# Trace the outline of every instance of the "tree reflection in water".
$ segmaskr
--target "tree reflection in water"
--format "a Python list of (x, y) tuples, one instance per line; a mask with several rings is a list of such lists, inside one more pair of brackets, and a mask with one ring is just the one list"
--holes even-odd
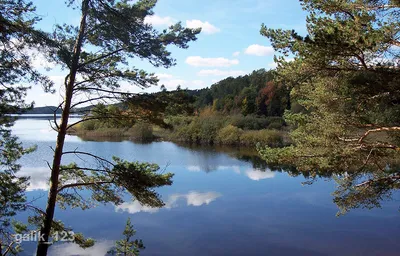
[[(392, 194), (400, 188), (400, 182), (399, 163), (393, 162), (375, 162), (371, 165), (365, 165), (365, 163), (358, 163), (358, 169), (356, 162), (352, 167), (344, 168), (341, 165), (337, 170), (326, 169), (300, 170), (294, 166), (286, 165), (277, 165), (267, 164), (259, 155), (256, 149), (252, 148), (235, 148), (223, 146), (212, 146), (179, 144), (180, 146), (197, 152), (204, 152), (205, 155), (201, 158), (201, 170), (208, 172), (219, 170), (218, 166), (205, 160), (208, 159), (206, 155), (215, 152), (221, 152), (237, 159), (251, 163), (253, 168), (258, 171), (265, 172), (275, 172), (286, 173), (293, 177), (301, 176), (308, 180), (302, 184), (311, 185), (321, 179), (327, 180), (334, 180), (336, 184), (336, 189), (332, 194), (334, 203), (338, 206), (339, 210), (337, 216), (342, 215), (353, 209), (361, 208), (366, 209), (381, 208), (381, 203), (385, 201), (392, 200)], [(382, 161), (387, 160), (389, 159), (382, 159)], [(378, 167), (385, 166), (385, 168)]]

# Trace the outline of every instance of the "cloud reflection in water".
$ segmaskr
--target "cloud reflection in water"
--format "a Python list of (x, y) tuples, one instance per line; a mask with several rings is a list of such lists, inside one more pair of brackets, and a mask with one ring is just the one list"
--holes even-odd
[[(194, 206), (199, 207), (197, 206), (207, 205), (214, 201), (218, 198), (222, 196), (222, 194), (215, 192), (207, 192), (203, 193), (195, 191), (192, 191), (186, 194), (171, 194), (165, 202), (165, 206), (163, 208), (169, 209), (173, 208), (178, 207), (178, 201), (181, 199), (187, 200), (186, 201), (187, 206)], [(154, 213), (159, 211), (161, 208), (154, 208), (146, 206), (141, 205), (138, 201), (134, 201), (130, 202), (126, 202), (120, 205), (115, 207), (116, 212), (127, 212), (131, 214), (142, 212)]]
[(96, 242), (94, 246), (86, 249), (84, 249), (73, 243), (69, 243), (57, 244), (50, 247), (50, 250), (49, 255), (66, 256), (76, 255), (85, 256), (92, 256), (107, 255), (107, 252), (115, 245), (115, 241), (104, 240), (106, 241), (100, 241)]
[[(232, 171), (235, 173), (239, 174), (243, 174), (252, 180), (257, 181), (265, 179), (270, 179), (275, 177), (275, 173), (271, 171), (271, 170), (267, 168), (264, 170), (256, 168), (250, 168), (243, 170), (243, 166), (233, 165), (231, 166), (219, 166), (215, 169), (218, 171), (219, 170), (223, 170)], [(200, 172), (201, 170), (207, 170), (207, 167), (206, 169), (202, 169), (202, 167), (200, 166), (191, 165), (186, 167), (188, 171), (193, 172)]]

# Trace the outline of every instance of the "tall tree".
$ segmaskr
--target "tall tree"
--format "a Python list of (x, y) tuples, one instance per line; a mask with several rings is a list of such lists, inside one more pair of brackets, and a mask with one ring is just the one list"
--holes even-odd
[(39, 73), (32, 64), (32, 60), (29, 53), (34, 50), (39, 51), (45, 50), (49, 41), (45, 33), (39, 31), (34, 28), (35, 23), (39, 20), (35, 12), (35, 8), (31, 1), (17, 0), (9, 0), (5, 1), (1, 0), (0, 5), (0, 114), (0, 255), (6, 255), (15, 253), (20, 249), (15, 244), (12, 238), (13, 233), (22, 231), (23, 226), (10, 220), (19, 212), (26, 209), (25, 190), (29, 182), (29, 177), (21, 177), (16, 175), (21, 166), (16, 162), (21, 156), (32, 151), (34, 148), (23, 148), (21, 144), (16, 137), (11, 134), (10, 128), (13, 124), (14, 119), (7, 114), (18, 113), (34, 104), (26, 104), (24, 100), (30, 83), (41, 84), (46, 91), (52, 91), (52, 82), (47, 78)]
[[(400, 9), (399, 1), (377, 0), (345, 0), (341, 1), (303, 0), (302, 7), (309, 12), (307, 19), (308, 35), (302, 36), (292, 30), (273, 29), (262, 26), (261, 33), (270, 39), (273, 46), (281, 55), (277, 57), (279, 81), (283, 82), (290, 87), (292, 100), (303, 106), (300, 112), (287, 112), (285, 116), (294, 129), (291, 133), (293, 146), (280, 149), (262, 148), (259, 153), (269, 162), (295, 164), (299, 170), (306, 171), (316, 176), (328, 171), (336, 173), (341, 180), (336, 199), (343, 213), (351, 208), (363, 206), (370, 207), (377, 205), (379, 199), (389, 195), (391, 189), (400, 187), (399, 159), (400, 103), (400, 90), (399, 47), (400, 25), (399, 21)], [(294, 62), (286, 62), (285, 57), (294, 57)]]
[[(58, 134), (51, 171), (49, 195), (41, 233), (45, 239), (38, 244), (37, 255), (42, 256), (47, 254), (50, 234), (57, 200), (64, 206), (65, 204), (85, 208), (91, 206), (86, 201), (82, 201), (76, 190), (87, 189), (92, 191), (92, 200), (98, 202), (112, 202), (117, 204), (122, 202), (123, 193), (127, 191), (143, 204), (158, 207), (164, 205), (157, 193), (152, 189), (156, 187), (171, 184), (172, 173), (161, 174), (157, 173), (158, 166), (148, 164), (130, 163), (115, 158), (113, 162), (85, 152), (71, 151), (64, 151), (65, 136), (68, 130), (78, 123), (67, 124), (71, 110), (86, 103), (95, 102), (101, 99), (118, 99), (129, 97), (130, 93), (122, 90), (120, 82), (124, 81), (140, 87), (146, 87), (157, 84), (157, 80), (155, 76), (144, 71), (131, 67), (131, 59), (135, 57), (147, 60), (156, 67), (162, 66), (168, 68), (176, 63), (167, 49), (167, 45), (174, 45), (181, 48), (187, 48), (189, 42), (194, 40), (201, 29), (190, 29), (184, 28), (178, 23), (161, 32), (156, 31), (150, 24), (145, 23), (145, 17), (153, 14), (152, 8), (156, 5), (156, 0), (122, 1), (106, 0), (86, 0), (78, 1), (68, 0), (69, 7), (78, 2), (78, 8), (81, 12), (81, 19), (78, 27), (68, 25), (58, 26), (53, 36), (58, 46), (51, 54), (52, 59), (61, 65), (68, 73), (65, 77), (64, 98), (60, 107), (63, 111), (60, 123), (54, 123), (55, 128)], [(66, 166), (61, 166), (62, 157), (68, 154), (84, 156), (96, 159), (99, 168), (79, 166), (73, 164)]]

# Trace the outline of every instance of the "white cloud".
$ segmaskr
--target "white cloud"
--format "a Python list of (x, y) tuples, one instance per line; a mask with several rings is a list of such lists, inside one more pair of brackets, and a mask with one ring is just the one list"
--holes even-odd
[(30, 176), (29, 185), (27, 189), (27, 191), (43, 190), (48, 190), (49, 186), (50, 171), (48, 168), (44, 167), (25, 167), (27, 168), (22, 168), (16, 175), (20, 177), (25, 176)]
[[(177, 207), (178, 207), (178, 200), (182, 199), (186, 200), (186, 206), (195, 206), (197, 207), (205, 204), (207, 205), (214, 201), (218, 198), (222, 196), (220, 193), (214, 192), (207, 192), (203, 193), (194, 191), (192, 191), (186, 194), (171, 194), (165, 202), (165, 206), (163, 208), (167, 209), (171, 209)], [(120, 205), (115, 207), (115, 212), (127, 212), (133, 214), (140, 212), (144, 212), (153, 213), (157, 212), (162, 208), (153, 208), (146, 206), (141, 205), (138, 201), (133, 201), (128, 203), (124, 203)]]
[(245, 171), (246, 176), (252, 180), (258, 181), (263, 179), (267, 179), (274, 178), (276, 174), (269, 170), (263, 171), (256, 169), (250, 169)]
[(200, 21), (202, 20), (186, 20), (186, 26), (189, 28), (202, 28), (202, 32), (206, 33), (207, 34), (212, 34), (220, 32), (220, 29), (211, 24), (208, 21), (204, 22)]
[(202, 193), (196, 192), (192, 191), (194, 192), (190, 192), (186, 195), (181, 195), (186, 198), (187, 202), (187, 205), (200, 206), (204, 204), (208, 205), (209, 204), (217, 199), (217, 198), (223, 196), (219, 193), (213, 192)]
[(192, 205), (193, 206), (200, 206), (205, 204), (207, 205), (214, 201), (218, 198), (222, 196), (220, 193), (214, 192), (207, 192), (203, 193), (195, 191), (192, 191), (186, 194), (176, 194), (170, 195), (167, 201), (166, 200), (165, 208), (169, 208), (167, 209), (173, 208), (178, 206), (176, 202), (180, 199), (185, 199), (188, 206)]
[(173, 77), (173, 75), (164, 73), (159, 73), (154, 75), (156, 76), (160, 79), (172, 79)]
[(182, 89), (188, 88), (191, 89), (200, 89), (206, 87), (207, 85), (204, 81), (200, 80), (185, 80), (178, 77), (175, 77), (171, 75), (165, 74), (161, 74), (161, 76), (158, 76), (160, 80), (158, 84), (161, 85), (159, 86), (163, 85), (169, 90), (174, 90), (176, 89), (178, 85), (180, 85)]
[(191, 80), (192, 87), (191, 87), (192, 89), (196, 88), (196, 89), (205, 87), (206, 85), (206, 83), (204, 81), (200, 80), (193, 80), (192, 82)]
[(183, 89), (187, 83), (187, 81), (182, 79), (172, 79), (170, 80), (160, 80), (159, 84), (162, 85), (163, 85), (169, 90), (175, 90), (179, 84)]
[(200, 172), (201, 170), (200, 166), (187, 166), (187, 169), (191, 172)]
[(243, 174), (252, 180), (258, 181), (259, 180), (273, 178), (275, 177), (275, 173), (268, 169), (263, 170), (250, 168), (246, 169), (243, 171), (241, 170), (241, 166), (234, 165), (232, 166), (220, 166), (219, 165), (218, 170), (225, 170), (232, 171), (238, 174)]
[(229, 67), (233, 65), (237, 65), (239, 64), (239, 60), (235, 59), (229, 59), (220, 57), (218, 58), (205, 58), (198, 56), (190, 56), (186, 58), (186, 63), (192, 66), (199, 67)]
[(245, 53), (249, 55), (262, 56), (266, 56), (275, 54), (274, 53), (274, 49), (270, 46), (264, 46), (256, 44), (252, 44), (254, 45), (251, 45), (245, 49)]
[(246, 74), (246, 72), (242, 70), (230, 70), (224, 71), (226, 70), (211, 69), (213, 70), (200, 70), (197, 74), (197, 75), (202, 76), (227, 76), (225, 77), (231, 76), (235, 76), (233, 77), (244, 75)]
[(278, 68), (277, 67), (277, 63), (275, 62), (270, 62), (272, 63), (268, 63), (268, 67), (272, 69)]
[(236, 57), (240, 55), (240, 51), (237, 51), (232, 54), (235, 58)]
[(144, 23), (153, 25), (154, 26), (169, 26), (174, 24), (175, 22), (175, 20), (169, 16), (163, 17), (156, 15), (152, 15), (150, 16), (146, 16), (144, 20)]
[(53, 81), (55, 85), (56, 88), (61, 87), (62, 87), (63, 84), (64, 86), (65, 76), (61, 75), (52, 75), (48, 77), (50, 78), (49, 79)]
[(29, 53), (31, 57), (32, 55), (32, 66), (36, 68), (37, 69), (43, 68), (46, 69), (51, 69), (55, 67), (56, 66), (55, 64), (48, 61), (42, 53), (40, 53), (36, 50), (33, 50)]
[(50, 247), (50, 254), (53, 255), (66, 256), (75, 255), (94, 256), (103, 255), (107, 255), (107, 252), (115, 245), (114, 241), (105, 240), (107, 241), (100, 241), (96, 242), (94, 246), (84, 249), (73, 243), (69, 243), (57, 244)]
[[(247, 177), (252, 180), (257, 181), (265, 179), (270, 179), (275, 177), (275, 173), (273, 172), (269, 169), (262, 170), (262, 169), (253, 168), (249, 168), (244, 166), (234, 165), (220, 165), (214, 170), (225, 171), (232, 171), (237, 174), (245, 175)], [(191, 165), (193, 166), (188, 166), (187, 169), (192, 172), (198, 172), (205, 169), (199, 166), (195, 165)], [(206, 196), (204, 195), (197, 195), (197, 198), (203, 198)], [(183, 195), (183, 197), (189, 198), (190, 193), (187, 195)], [(193, 194), (196, 195), (196, 193)], [(182, 195), (179, 196), (182, 197)]]
[(116, 206), (115, 210), (118, 212), (120, 211), (124, 212), (125, 211), (131, 214), (137, 213), (140, 212), (145, 212), (154, 213), (159, 211), (159, 208), (155, 208), (141, 205), (139, 201), (133, 201), (131, 202), (125, 202), (120, 205)]

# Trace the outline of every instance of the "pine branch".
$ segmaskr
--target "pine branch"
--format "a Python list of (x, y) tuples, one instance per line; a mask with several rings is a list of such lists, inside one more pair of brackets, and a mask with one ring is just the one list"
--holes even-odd
[(86, 61), (88, 62), (83, 63), (78, 66), (78, 70), (85, 66), (89, 64), (97, 61), (108, 57), (113, 55), (124, 50), (128, 49), (128, 47), (124, 47), (119, 49), (108, 53), (100, 56), (96, 58)]
[(81, 183), (67, 184), (60, 187), (57, 191), (57, 193), (61, 192), (63, 190), (68, 188), (72, 188), (82, 186), (92, 186), (106, 184), (111, 184), (115, 181), (111, 180), (113, 181), (104, 181), (94, 182), (90, 182), (84, 183), (86, 182)]

